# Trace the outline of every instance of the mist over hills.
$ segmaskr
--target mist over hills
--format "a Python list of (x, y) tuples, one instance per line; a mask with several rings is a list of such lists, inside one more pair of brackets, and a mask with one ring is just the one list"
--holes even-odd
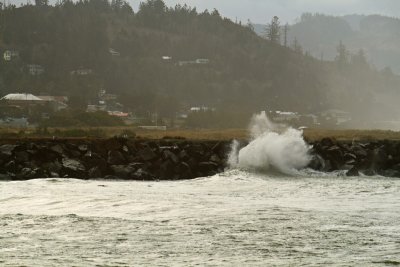
[[(313, 14), (307, 13), (302, 15), (296, 24), (290, 26), (290, 31), (288, 37), (291, 43), (296, 38), (305, 51), (307, 51), (316, 58), (322, 57), (326, 60), (333, 60), (336, 55), (336, 48), (341, 40), (351, 52), (356, 52), (360, 49), (364, 50), (370, 63), (381, 69), (389, 66), (395, 73), (400, 73), (400, 19), (378, 15), (359, 15), (355, 14), (338, 17), (320, 14)], [(264, 25), (255, 25), (256, 32), (261, 35), (263, 34)]]
[[(136, 14), (125, 1), (88, 0), (79, 2), (65, 1), (55, 6), (42, 5), (8, 6), (0, 11), (0, 51), (19, 51), (19, 56), (9, 61), (0, 60), (0, 93), (24, 92), (43, 95), (66, 95), (70, 97), (72, 107), (85, 109), (87, 104), (98, 102), (98, 94), (101, 89), (116, 94), (125, 111), (144, 116), (156, 112), (163, 118), (169, 118), (192, 107), (209, 107), (216, 112), (201, 114), (187, 124), (196, 127), (241, 127), (246, 125), (251, 114), (264, 110), (274, 110), (298, 112), (302, 114), (316, 114), (329, 109), (339, 109), (350, 113), (356, 127), (368, 127), (369, 122), (400, 119), (396, 99), (399, 99), (400, 78), (389, 72), (380, 72), (369, 66), (364, 55), (343, 50), (336, 61), (322, 61), (303, 53), (302, 49), (286, 47), (260, 37), (249, 27), (241, 25), (221, 16), (217, 10), (198, 13), (195, 8), (179, 5), (169, 9), (162, 0), (150, 0), (142, 4)], [(311, 34), (308, 38), (319, 38), (327, 42), (334, 40), (336, 35), (350, 38), (354, 30), (342, 19), (326, 17), (318, 18), (339, 27), (332, 37), (324, 34), (326, 30)], [(312, 16), (297, 27), (292, 27), (289, 37), (315, 24), (307, 21), (316, 19)], [(32, 66), (40, 66), (44, 72), (31, 73)], [(365, 21), (361, 27), (367, 27), (369, 21)]]

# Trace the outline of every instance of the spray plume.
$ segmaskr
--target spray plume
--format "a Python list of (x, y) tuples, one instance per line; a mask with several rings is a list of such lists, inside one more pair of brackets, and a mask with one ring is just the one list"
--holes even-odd
[(250, 143), (245, 147), (239, 150), (239, 144), (236, 140), (232, 143), (231, 152), (229, 156), (229, 163), (231, 167), (260, 171), (268, 171), (273, 170), (290, 175), (297, 175), (299, 170), (307, 166), (311, 159), (309, 154), (310, 146), (303, 140), (302, 131), (291, 128), (285, 128), (284, 130), (282, 125), (277, 125), (270, 121), (264, 111), (260, 114), (254, 115), (252, 119), (249, 127), (251, 138)]

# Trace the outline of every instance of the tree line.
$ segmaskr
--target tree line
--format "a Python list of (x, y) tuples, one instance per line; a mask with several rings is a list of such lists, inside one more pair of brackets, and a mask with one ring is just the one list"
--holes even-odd
[[(19, 57), (10, 61), (0, 60), (0, 90), (2, 94), (21, 91), (44, 95), (68, 95), (77, 106), (83, 108), (86, 103), (96, 103), (99, 89), (119, 95), (118, 101), (124, 105), (125, 109), (143, 117), (155, 112), (167, 120), (195, 105), (215, 108), (216, 112), (213, 127), (233, 127), (245, 125), (250, 114), (263, 110), (287, 110), (308, 114), (334, 107), (334, 99), (366, 92), (352, 75), (363, 67), (356, 64), (345, 64), (322, 61), (304, 54), (299, 44), (289, 47), (287, 35), (288, 27), (283, 32), (283, 45), (278, 42), (282, 33), (278, 18), (273, 18), (268, 29), (268, 40), (258, 37), (250, 27), (240, 25), (224, 17), (216, 10), (200, 12), (186, 5), (167, 6), (162, 0), (149, 0), (140, 4), (140, 9), (136, 13), (125, 0), (86, 0), (75, 1), (67, 0), (59, 1), (51, 7), (46, 0), (37, 0), (35, 5), (29, 4), (19, 7), (8, 5), (0, 9), (0, 51), (19, 50)], [(27, 69), (28, 64), (42, 65), (45, 71), (40, 75), (31, 75)], [(386, 81), (383, 75), (372, 68), (363, 70), (363, 76), (377, 77)], [(179, 61), (192, 61), (198, 59), (208, 59), (208, 64), (196, 64), (180, 65)], [(364, 98), (373, 101), (375, 88), (368, 84), (368, 94)], [(87, 75), (72, 75), (77, 69), (91, 69), (91, 73)], [(391, 86), (398, 86), (398, 79), (391, 77)], [(194, 128), (197, 123), (193, 119), (189, 121)], [(339, 104), (339, 108), (347, 108)]]

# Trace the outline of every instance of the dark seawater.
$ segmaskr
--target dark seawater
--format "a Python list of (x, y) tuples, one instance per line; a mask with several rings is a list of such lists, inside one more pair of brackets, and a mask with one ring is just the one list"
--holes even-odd
[(0, 182), (0, 266), (209, 266), (391, 266), (400, 265), (400, 180), (380, 177), (349, 178), (311, 175), (303, 177), (276, 177), (239, 171), (231, 171), (214, 177), (180, 182), (122, 182), (51, 179), (16, 182)]

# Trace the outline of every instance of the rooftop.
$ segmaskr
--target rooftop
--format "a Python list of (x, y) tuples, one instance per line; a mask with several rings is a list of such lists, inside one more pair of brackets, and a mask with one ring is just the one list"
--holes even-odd
[(17, 93), (13, 94), (9, 94), (0, 99), (1, 100), (13, 100), (30, 101), (43, 101), (42, 99), (31, 94), (24, 94)]

